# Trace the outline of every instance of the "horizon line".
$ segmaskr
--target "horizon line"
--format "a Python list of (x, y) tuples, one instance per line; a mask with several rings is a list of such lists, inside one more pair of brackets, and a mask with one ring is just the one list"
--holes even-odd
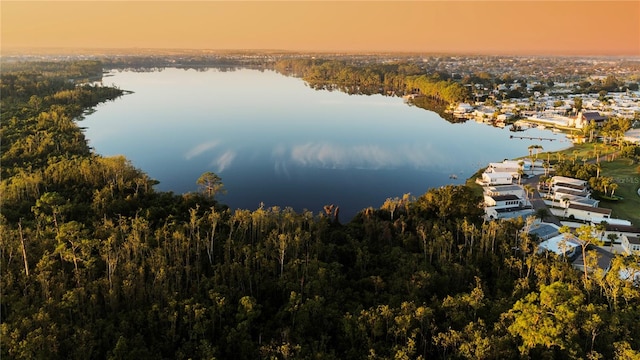
[[(137, 51), (154, 53), (169, 52), (197, 52), (220, 53), (279, 53), (302, 54), (329, 54), (352, 55), (425, 55), (432, 56), (436, 55), (445, 56), (496, 56), (519, 57), (603, 57), (628, 58), (640, 58), (640, 54), (610, 53), (611, 54), (582, 53), (526, 52), (515, 53), (503, 52), (446, 51), (406, 50), (335, 50), (331, 49), (315, 50), (299, 50), (268, 48), (210, 48), (166, 47), (141, 47), (137, 46), (129, 47), (67, 47), (55, 46), (45, 47), (11, 46), (0, 49), (0, 57), (25, 55), (103, 55), (95, 53), (102, 51), (114, 52), (119, 51), (131, 53)], [(141, 53), (136, 55), (146, 55)]]

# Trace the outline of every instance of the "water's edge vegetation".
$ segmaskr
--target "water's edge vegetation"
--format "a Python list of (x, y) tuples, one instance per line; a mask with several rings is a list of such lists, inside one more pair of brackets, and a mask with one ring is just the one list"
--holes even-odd
[[(469, 186), (447, 186), (430, 190), (419, 196), (390, 199), (380, 208), (365, 208), (350, 222), (341, 224), (336, 209), (328, 205), (323, 213), (297, 213), (287, 208), (231, 209), (215, 200), (223, 181), (210, 172), (195, 180), (203, 191), (185, 194), (155, 191), (155, 181), (123, 157), (103, 157), (92, 152), (74, 118), (100, 102), (118, 99), (123, 90), (86, 83), (103, 73), (100, 62), (65, 62), (2, 72), (0, 88), (2, 103), (2, 145), (0, 240), (1, 296), (0, 357), (19, 359), (107, 358), (112, 359), (264, 358), (291, 359), (439, 358), (456, 359), (582, 358), (632, 359), (640, 357), (640, 287), (617, 276), (622, 268), (638, 271), (638, 257), (615, 257), (610, 271), (584, 278), (565, 259), (535, 251), (537, 240), (520, 231), (527, 223), (521, 219), (498, 222), (482, 222), (481, 197)], [(446, 86), (406, 71), (413, 87)], [(449, 96), (442, 92), (436, 98), (449, 101)]]

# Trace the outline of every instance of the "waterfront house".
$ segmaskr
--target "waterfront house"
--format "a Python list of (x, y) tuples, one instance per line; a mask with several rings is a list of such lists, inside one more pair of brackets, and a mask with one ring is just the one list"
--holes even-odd
[(484, 172), (482, 175), (482, 183), (485, 185), (501, 185), (512, 184), (513, 180), (512, 174), (504, 172)]
[(523, 199), (515, 195), (511, 194), (505, 195), (492, 195), (494, 196), (486, 195), (484, 196), (485, 204), (486, 206), (491, 207), (498, 209), (518, 208), (524, 205)]
[(485, 195), (484, 200), (485, 218), (488, 220), (516, 218), (520, 217), (525, 218), (534, 214), (534, 210), (527, 200), (514, 194), (509, 194), (505, 195)]
[(522, 186), (515, 184), (507, 185), (487, 186), (483, 188), (484, 195), (492, 196), (499, 195), (514, 195), (523, 198), (526, 196), (526, 192)]
[(599, 112), (592, 111), (592, 112), (581, 111), (575, 119), (573, 124), (569, 124), (572, 125), (576, 128), (580, 129), (586, 126), (593, 120), (597, 126), (603, 126), (607, 119), (604, 115), (603, 117)]

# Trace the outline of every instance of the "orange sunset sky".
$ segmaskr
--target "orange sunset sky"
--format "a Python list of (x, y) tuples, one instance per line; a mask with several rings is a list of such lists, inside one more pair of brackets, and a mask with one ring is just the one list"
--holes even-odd
[(217, 50), (258, 49), (301, 51), (461, 53), (472, 54), (593, 55), (611, 55), (640, 56), (640, 1), (479, 1), (233, 1), (3, 1), (1, 5), (1, 45), (4, 53), (27, 48), (116, 48), (211, 49)]

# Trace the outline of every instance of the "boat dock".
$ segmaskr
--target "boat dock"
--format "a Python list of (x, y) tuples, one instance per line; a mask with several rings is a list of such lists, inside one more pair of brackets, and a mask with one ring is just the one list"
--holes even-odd
[(542, 141), (544, 140), (553, 141), (558, 139), (539, 137), (520, 136), (518, 136), (510, 135), (510, 138), (521, 139), (534, 140), (538, 140)]

